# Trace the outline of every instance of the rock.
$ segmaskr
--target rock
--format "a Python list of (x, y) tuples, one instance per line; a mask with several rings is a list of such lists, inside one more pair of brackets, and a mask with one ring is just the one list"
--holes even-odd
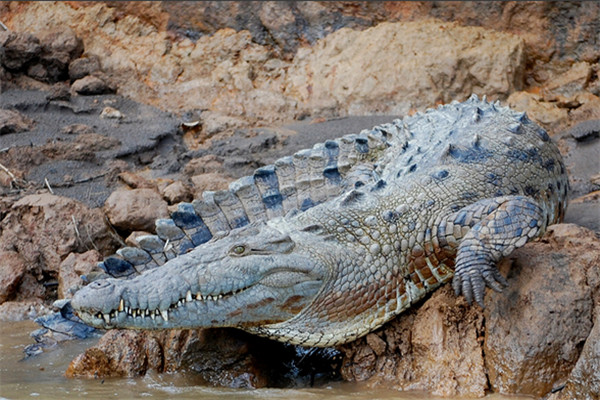
[(88, 134), (95, 133), (93, 128), (88, 125), (84, 124), (73, 124), (62, 127), (61, 132), (62, 133), (70, 135), (75, 135)]
[(578, 103), (578, 106), (569, 112), (569, 119), (570, 117), (569, 125), (572, 125), (576, 123), (584, 122), (590, 120), (600, 120), (600, 97), (599, 97), (587, 92), (580, 92), (574, 97)]
[[(248, 29), (255, 43), (273, 45), (278, 53), (292, 54), (304, 44), (313, 45), (316, 41), (343, 27), (347, 27), (358, 30), (375, 25), (383, 21), (417, 21), (435, 18), (447, 21), (456, 21), (463, 25), (482, 26), (498, 31), (510, 32), (521, 35), (526, 41), (530, 60), (570, 60), (597, 60), (598, 49), (595, 45), (599, 26), (598, 19), (599, 6), (593, 2), (571, 3), (562, 4), (533, 2), (516, 4), (503, 2), (486, 3), (486, 7), (481, 7), (481, 3), (471, 2), (444, 3), (432, 2), (365, 2), (361, 3), (315, 2), (278, 3), (258, 2), (233, 3), (229, 2), (207, 1), (197, 5), (163, 3), (163, 8), (168, 14), (170, 28), (193, 39), (201, 35), (206, 35), (227, 27), (237, 30)], [(145, 15), (144, 9), (137, 10), (136, 15)]]
[(27, 269), (25, 262), (21, 256), (16, 251), (0, 251), (0, 304), (1, 304), (14, 297), (24, 275)]
[(95, 76), (89, 75), (79, 79), (75, 80), (72, 85), (72, 90), (77, 93), (81, 95), (94, 95), (108, 93), (110, 92), (108, 85), (101, 79)]
[(210, 137), (216, 134), (230, 130), (234, 128), (247, 125), (243, 121), (238, 118), (231, 116), (213, 112), (204, 112), (202, 118), (202, 132), (206, 137)]
[[(384, 104), (390, 111), (393, 106), (389, 99), (353, 99), (356, 109), (332, 108), (330, 103), (304, 105), (292, 91), (284, 92), (290, 81), (288, 70), (320, 40), (326, 40), (341, 28), (363, 30), (386, 21), (428, 25), (432, 19), (457, 22), (468, 27), (461, 32), (481, 32), (475, 42), (483, 51), (481, 63), (476, 62), (478, 50), (469, 44), (475, 36), (464, 36), (449, 23), (446, 30), (432, 31), (431, 42), (441, 45), (438, 49), (418, 40), (410, 41), (422, 47), (424, 62), (407, 71), (415, 80), (409, 80), (418, 92), (399, 91), (397, 98), (429, 96), (420, 100), (404, 100), (398, 109), (456, 99), (471, 91), (482, 93), (497, 90), (512, 78), (535, 87), (543, 85), (550, 77), (565, 72), (565, 66), (579, 62), (596, 63), (600, 54), (597, 43), (599, 5), (594, 2), (568, 3), (522, 3), (498, 2), (480, 8), (477, 3), (401, 3), (352, 3), (310, 2), (289, 4), (208, 2), (196, 5), (92, 3), (84, 4), (31, 2), (10, 11), (4, 21), (11, 28), (26, 27), (38, 35), (69, 26), (86, 42), (86, 53), (97, 55), (106, 73), (117, 80), (121, 94), (176, 112), (198, 107), (237, 119), (246, 127), (249, 123), (283, 121), (313, 113), (317, 116), (342, 115), (350, 111), (356, 115), (362, 107), (365, 111), (385, 112), (377, 105)], [(376, 71), (384, 65), (396, 65), (387, 72), (406, 64), (388, 62), (401, 53), (378, 43), (398, 43), (395, 37), (379, 37), (379, 42), (358, 42), (353, 46), (358, 56), (351, 60), (354, 64), (364, 62), (367, 71)], [(345, 60), (331, 77), (332, 93), (345, 93), (344, 85), (354, 84), (353, 96), (377, 81), (376, 90), (383, 89), (389, 80), (367, 79), (348, 82), (338, 78)], [(496, 40), (504, 35), (513, 39), (497, 42), (508, 47), (517, 34), (527, 63), (526, 77), (518, 79), (523, 63), (511, 59), (516, 53), (491, 52)], [(320, 93), (328, 91), (328, 87), (306, 86), (300, 81), (300, 91), (315, 90)], [(369, 52), (379, 49), (374, 57), (361, 57), (362, 46), (369, 47)], [(406, 54), (406, 62), (412, 62), (420, 56)], [(598, 86), (593, 72), (588, 87)], [(463, 63), (452, 66), (452, 54)], [(434, 71), (428, 88), (426, 72)], [(403, 80), (395, 74), (392, 88)], [(495, 96), (504, 98), (506, 93), (503, 89)], [(449, 55), (441, 60), (439, 54)]]
[(64, 29), (65, 28), (48, 33), (41, 39), (42, 51), (40, 57), (40, 61), (47, 70), (47, 74), (46, 81), (55, 82), (63, 80), (67, 78), (69, 65), (72, 60), (79, 57), (83, 52), (83, 41), (75, 35), (75, 34), (70, 28)]
[(97, 153), (102, 151), (116, 148), (121, 144), (117, 138), (95, 133), (85, 133), (79, 135), (73, 139), (68, 141), (55, 141), (47, 144), (40, 149), (43, 154), (50, 159), (57, 160), (71, 160), (94, 161)]
[[(557, 144), (563, 156), (563, 160), (569, 174), (570, 194), (571, 198), (575, 198), (587, 195), (587, 194), (600, 189), (600, 182), (595, 178), (599, 170), (598, 155), (600, 151), (600, 136), (595, 133), (600, 127), (600, 123), (591, 121), (587, 124), (577, 125), (573, 128), (574, 135), (570, 129), (557, 137)], [(598, 220), (597, 214), (591, 212), (587, 215)], [(569, 212), (569, 206), (566, 211)]]
[(79, 58), (83, 52), (84, 48), (82, 39), (77, 37), (74, 31), (69, 28), (64, 28), (62, 29), (53, 31), (47, 34), (42, 38), (41, 43), (45, 52), (49, 54), (66, 54), (71, 59)]
[(100, 115), (101, 118), (110, 119), (114, 119), (118, 120), (124, 118), (124, 115), (119, 110), (112, 107), (105, 107), (102, 111)]
[(42, 48), (39, 39), (29, 33), (23, 32), (0, 31), (0, 64), (10, 70), (19, 70), (26, 64), (40, 55)]
[(493, 99), (506, 99), (509, 94), (522, 87), (525, 68), (524, 43), (518, 36), (436, 21), (420, 21), (404, 23), (383, 23), (361, 32), (344, 28), (331, 34), (318, 42), (312, 48), (299, 50), (286, 78), (286, 94), (296, 99), (310, 110), (334, 109), (341, 114), (357, 115), (372, 113), (407, 114), (410, 110), (433, 106), (438, 103), (447, 103), (453, 100), (462, 100), (474, 93)]
[(564, 108), (559, 108), (555, 102), (548, 102), (539, 94), (524, 92), (514, 92), (507, 98), (507, 105), (518, 111), (524, 111), (533, 120), (540, 124), (552, 134), (560, 131), (565, 127), (565, 123), (568, 119), (568, 110)]
[(125, 171), (118, 174), (118, 178), (131, 188), (143, 188), (156, 189), (156, 185), (143, 177), (139, 174), (134, 173), (129, 171)]
[(97, 209), (90, 209), (75, 200), (49, 194), (37, 194), (25, 196), (13, 204), (9, 212), (0, 224), (0, 251), (16, 252), (27, 267), (15, 293), (10, 297), (19, 300), (39, 298), (55, 299), (61, 262), (72, 252), (84, 252), (97, 247), (107, 254), (116, 250), (117, 244), (106, 222), (103, 213)]
[(329, 382), (337, 373), (339, 367), (338, 352), (332, 349), (304, 349), (257, 337), (235, 329), (199, 329), (197, 330), (175, 330), (147, 332), (120, 330), (113, 330), (106, 333), (96, 345), (75, 358), (69, 366), (66, 373), (67, 377), (103, 378), (108, 377), (136, 377), (144, 374), (151, 370), (159, 372), (176, 372), (180, 374), (191, 374), (190, 378), (200, 384), (236, 388), (289, 387), (298, 387)]
[(184, 174), (190, 177), (210, 172), (223, 172), (223, 159), (220, 157), (213, 154), (208, 155), (190, 160), (185, 166), (183, 170)]
[(582, 350), (577, 363), (573, 369), (565, 386), (562, 390), (557, 393), (550, 396), (548, 400), (569, 400), (573, 399), (586, 400), (597, 400), (600, 393), (600, 357), (598, 356), (600, 353), (600, 310), (596, 308), (596, 319), (593, 328), (588, 337)]
[(52, 310), (45, 305), (41, 299), (23, 299), (18, 301), (7, 301), (1, 304), (0, 305), (0, 321), (7, 322), (27, 320), (31, 320), (40, 316), (49, 314)]
[(15, 85), (11, 82), (13, 75), (4, 68), (0, 62), (0, 93), (1, 93), (9, 89), (9, 88), (14, 86)]
[(57, 83), (52, 86), (50, 91), (46, 97), (47, 101), (52, 101), (56, 100), (63, 101), (69, 101), (71, 96), (68, 85), (63, 83)]
[(34, 121), (28, 118), (17, 111), (13, 110), (0, 109), (0, 135), (13, 133), (17, 133), (26, 131), (31, 130), (34, 126)]
[(446, 286), (436, 292), (422, 306), (402, 314), (393, 321), (366, 337), (340, 347), (345, 356), (342, 361), (341, 376), (346, 381), (365, 381), (368, 387), (391, 387), (403, 390), (416, 390), (427, 391), (439, 396), (480, 397), (484, 395), (487, 385), (483, 355), (480, 343), (483, 332), (483, 314), (474, 307), (469, 307), (462, 298), (457, 298), (452, 292), (450, 287)]
[(203, 192), (207, 190), (213, 191), (220, 190), (224, 190), (228, 188), (228, 184), (232, 179), (227, 177), (220, 173), (205, 173), (205, 174), (193, 176), (191, 180), (194, 186), (194, 198), (200, 198)]
[(142, 230), (154, 232), (155, 227), (154, 223), (157, 218), (168, 218), (167, 204), (155, 190), (144, 188), (140, 189), (126, 190), (118, 190), (112, 193), (106, 201), (104, 209), (112, 225), (119, 229), (129, 231)]
[(504, 269), (514, 260), (507, 277), (509, 285), (502, 293), (488, 292), (485, 311), (486, 330), (484, 350), (491, 389), (495, 392), (509, 394), (522, 394), (540, 397), (547, 395), (554, 387), (567, 379), (579, 356), (581, 348), (592, 328), (593, 303), (592, 294), (599, 286), (597, 280), (594, 288), (588, 278), (600, 263), (600, 241), (592, 231), (570, 224), (549, 226), (547, 234), (541, 241), (530, 243), (514, 252), (503, 264)]
[(40, 63), (36, 63), (31, 65), (27, 68), (26, 74), (30, 77), (36, 80), (43, 81), (50, 81), (48, 71), (46, 67)]
[(150, 235), (152, 233), (145, 231), (133, 231), (125, 240), (125, 244), (128, 246), (135, 247), (139, 247), (137, 240), (137, 238), (141, 237), (142, 236)]
[(198, 373), (198, 377), (205, 382), (222, 386), (253, 388), (266, 386), (269, 378), (265, 369), (257, 366), (257, 355), (250, 353), (247, 342), (237, 339), (242, 333), (223, 330), (174, 330), (159, 332), (141, 332), (121, 330), (113, 330), (106, 333), (100, 340), (98, 344), (74, 359), (66, 371), (66, 377), (104, 378), (109, 377), (134, 377), (143, 375), (149, 370), (166, 372), (178, 370), (186, 364)]
[(587, 85), (589, 82), (592, 75), (592, 69), (589, 63), (582, 61), (573, 64), (570, 69), (566, 72), (553, 79), (545, 85), (545, 88), (551, 92), (569, 97), (574, 95), (581, 91), (585, 90)]
[(192, 194), (191, 189), (180, 181), (175, 181), (164, 188), (162, 192), (162, 196), (171, 204), (175, 204), (181, 202), (188, 202), (192, 201)]
[(580, 123), (568, 130), (567, 134), (571, 136), (579, 142), (584, 142), (588, 140), (593, 139), (600, 137), (600, 119), (595, 120), (590, 120)]
[(80, 288), (83, 283), (81, 279), (81, 275), (87, 275), (97, 268), (96, 264), (103, 259), (102, 255), (96, 250), (90, 250), (84, 253), (71, 253), (61, 263), (59, 267), (58, 280), (58, 296), (60, 299), (71, 298), (75, 290)]
[(570, 200), (565, 217), (564, 223), (572, 223), (594, 231), (600, 236), (600, 220), (597, 215), (600, 215), (600, 190), (593, 192), (588, 195)]
[(100, 70), (100, 62), (98, 57), (94, 55), (91, 55), (86, 57), (75, 59), (70, 63), (68, 69), (69, 77), (71, 81), (75, 81), (84, 77), (92, 74)]

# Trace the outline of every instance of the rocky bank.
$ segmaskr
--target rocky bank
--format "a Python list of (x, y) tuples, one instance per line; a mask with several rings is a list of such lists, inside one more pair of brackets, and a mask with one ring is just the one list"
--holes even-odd
[[(47, 315), (54, 300), (71, 297), (73, 290), (105, 273), (94, 264), (136, 236), (154, 230), (153, 219), (167, 215), (176, 203), (200, 196), (205, 189), (218, 189), (285, 154), (451, 100), (463, 100), (473, 93), (500, 100), (524, 112), (554, 135), (570, 172), (572, 197), (565, 223), (552, 227), (541, 241), (524, 246), (500, 265), (511, 286), (501, 293), (488, 292), (485, 310), (467, 304), (445, 287), (376, 332), (332, 352), (309, 353), (232, 330), (222, 329), (152, 333), (111, 331), (69, 366), (68, 376), (137, 376), (151, 369), (158, 371), (190, 370), (203, 382), (234, 387), (284, 386), (334, 378), (406, 390), (425, 390), (440, 396), (482, 397), (487, 391), (527, 394), (554, 399), (597, 398), (600, 388), (599, 367), (600, 155), (600, 6), (596, 3), (492, 2), (488, 3), (398, 2), (224, 2), (99, 2), (11, 2), (0, 4), (0, 50), (0, 319), (5, 321)], [(52, 345), (63, 339), (60, 332), (50, 332)]]

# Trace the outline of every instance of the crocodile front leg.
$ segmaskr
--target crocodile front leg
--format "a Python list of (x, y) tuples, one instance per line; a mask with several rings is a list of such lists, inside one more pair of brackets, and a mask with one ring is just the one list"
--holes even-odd
[(447, 223), (451, 223), (454, 227), (455, 236), (462, 236), (457, 251), (453, 288), (457, 295), (463, 294), (467, 301), (471, 304), (473, 299), (483, 307), (484, 291), (486, 285), (497, 291), (501, 291), (507, 284), (505, 279), (496, 268), (496, 263), (535, 237), (540, 236), (545, 228), (546, 220), (543, 210), (534, 199), (524, 196), (506, 196), (496, 198), (484, 199), (466, 207), (453, 214)]

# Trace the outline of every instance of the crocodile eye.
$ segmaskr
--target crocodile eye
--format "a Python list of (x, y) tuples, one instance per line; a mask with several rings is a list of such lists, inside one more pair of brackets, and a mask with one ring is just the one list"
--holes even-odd
[(244, 245), (238, 245), (232, 248), (232, 252), (237, 255), (241, 255), (244, 254), (245, 250), (246, 250)]

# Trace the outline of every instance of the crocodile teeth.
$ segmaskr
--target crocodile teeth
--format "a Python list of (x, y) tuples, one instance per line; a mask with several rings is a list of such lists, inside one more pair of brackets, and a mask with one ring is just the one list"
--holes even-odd
[(152, 312), (151, 311), (150, 316), (152, 319), (153, 320), (155, 320), (155, 314), (156, 313)]
[(125, 300), (121, 299), (119, 304), (118, 311), (121, 312), (124, 310), (124, 301)]
[(168, 321), (169, 317), (168, 316), (168, 311), (166, 310), (162, 310), (160, 311), (162, 316), (165, 321)]
[(102, 316), (107, 324), (111, 323), (110, 322), (110, 316), (107, 314), (102, 314)]
[(186, 300), (187, 302), (191, 302), (193, 299), (192, 300), (192, 295), (190, 290), (188, 290), (186, 294)]

